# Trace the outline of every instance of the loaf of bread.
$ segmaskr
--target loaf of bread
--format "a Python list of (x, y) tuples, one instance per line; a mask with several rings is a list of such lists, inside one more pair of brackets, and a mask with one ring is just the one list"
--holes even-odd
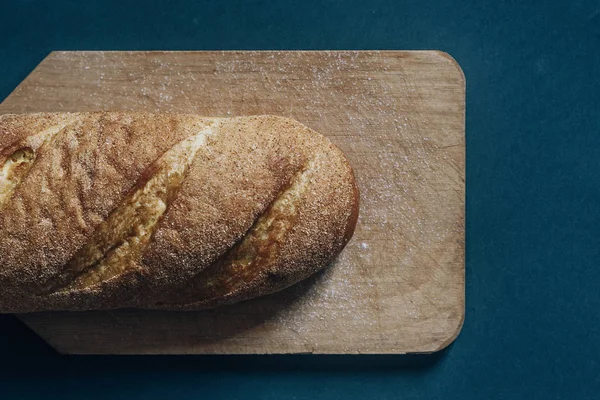
[(197, 116), (119, 112), (90, 113), (44, 113), (0, 116), (0, 313), (58, 310), (81, 310), (131, 308), (178, 310), (198, 310), (231, 303), (278, 291), (301, 280), (329, 264), (352, 236), (358, 215), (358, 192), (351, 167), (342, 153), (328, 139), (296, 121), (276, 116), (259, 116), (232, 118), (205, 118)]

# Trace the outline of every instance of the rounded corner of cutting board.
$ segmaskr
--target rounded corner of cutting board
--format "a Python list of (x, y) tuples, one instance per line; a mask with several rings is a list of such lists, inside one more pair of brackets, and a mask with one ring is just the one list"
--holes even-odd
[(441, 60), (453, 69), (457, 74), (463, 86), (466, 84), (466, 77), (462, 68), (459, 63), (452, 55), (447, 52), (440, 50), (432, 50), (433, 55), (434, 54)]

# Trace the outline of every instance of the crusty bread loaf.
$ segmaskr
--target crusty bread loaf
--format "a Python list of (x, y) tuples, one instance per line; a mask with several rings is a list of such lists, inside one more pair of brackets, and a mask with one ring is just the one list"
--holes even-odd
[(227, 118), (204, 118), (193, 115), (101, 112), (97, 113), (46, 113), (0, 116), (0, 312), (29, 312), (45, 310), (81, 310), (127, 308), (194, 310), (235, 302), (280, 290), (323, 268), (340, 252), (353, 233), (358, 214), (358, 193), (350, 165), (341, 152), (322, 136), (292, 119), (270, 116)]

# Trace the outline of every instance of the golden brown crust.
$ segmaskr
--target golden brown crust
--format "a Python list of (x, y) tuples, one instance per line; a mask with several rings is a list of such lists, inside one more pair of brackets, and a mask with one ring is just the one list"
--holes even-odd
[(0, 169), (0, 224), (0, 312), (26, 312), (44, 310), (79, 310), (125, 308), (201, 309), (250, 298), (285, 288), (326, 266), (352, 236), (358, 213), (358, 193), (351, 168), (343, 154), (322, 136), (295, 121), (281, 117), (267, 116), (213, 119), (187, 115), (158, 115), (143, 113), (48, 113), (0, 116)]

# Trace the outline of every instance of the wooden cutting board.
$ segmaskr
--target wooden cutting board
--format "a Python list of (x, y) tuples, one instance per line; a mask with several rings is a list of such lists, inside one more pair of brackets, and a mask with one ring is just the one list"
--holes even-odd
[(0, 113), (52, 111), (131, 110), (192, 113), (208, 116), (236, 116), (256, 114), (275, 114), (294, 118), (329, 137), (348, 157), (355, 170), (361, 194), (361, 212), (355, 236), (335, 262), (322, 273), (283, 292), (238, 304), (202, 312), (119, 311), (74, 313), (44, 313), (19, 316), (23, 321), (60, 352), (77, 354), (318, 353), (425, 353), (442, 349), (456, 338), (464, 319), (465, 105), (465, 81), (461, 69), (448, 54), (434, 51), (413, 52), (391, 51), (343, 51), (335, 52), (53, 52), (0, 104)]

